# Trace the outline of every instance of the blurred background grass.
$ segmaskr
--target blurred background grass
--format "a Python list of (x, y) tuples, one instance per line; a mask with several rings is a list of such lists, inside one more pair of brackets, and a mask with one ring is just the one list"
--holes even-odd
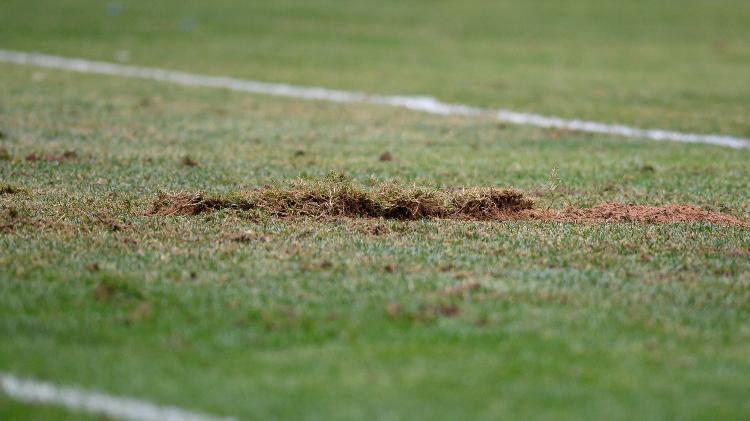
[(5, 0), (0, 7), (0, 47), (149, 65), (237, 77), (385, 93), (428, 94), (450, 101), (643, 126), (750, 136), (750, 85), (746, 82), (750, 69), (750, 3), (743, 0), (630, 1), (594, 0), (548, 1), (344, 1), (183, 1)]

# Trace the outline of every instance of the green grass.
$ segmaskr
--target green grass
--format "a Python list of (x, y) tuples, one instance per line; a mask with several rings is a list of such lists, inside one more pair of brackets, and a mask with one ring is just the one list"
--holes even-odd
[(28, 404), (19, 403), (0, 395), (0, 417), (4, 419), (12, 420), (21, 419), (30, 421), (63, 420), (75, 421), (100, 420), (102, 418), (95, 415), (84, 414), (77, 412), (71, 412), (60, 408), (43, 406), (35, 406)]
[[(489, 120), (443, 118), (372, 106), (344, 106), (0, 65), (0, 144), (10, 157), (0, 161), (0, 186), (19, 189), (0, 198), (0, 294), (0, 371), (244, 419), (461, 418), (634, 419), (747, 419), (750, 412), (750, 229), (697, 223), (673, 225), (391, 220), (331, 218), (281, 218), (224, 210), (186, 217), (150, 217), (143, 215), (161, 191), (200, 191), (220, 195), (303, 177), (317, 179), (335, 170), (366, 186), (381, 180), (441, 188), (468, 186), (513, 187), (535, 193), (541, 206), (591, 206), (604, 201), (651, 204), (688, 203), (750, 219), (749, 151), (624, 139), (501, 125)], [(735, 77), (747, 70), (746, 5), (736, 2), (649, 3), (624, 4), (618, 20), (598, 21), (589, 16), (614, 14), (614, 3), (576, 3), (559, 16), (557, 3), (448, 6), (393, 5), (385, 8), (360, 2), (345, 11), (323, 2), (307, 6), (233, 5), (244, 12), (227, 13), (223, 4), (181, 6), (199, 21), (194, 33), (181, 33), (176, 3), (158, 3), (173, 14), (145, 13), (147, 6), (125, 4), (121, 17), (108, 18), (102, 4), (74, 2), (34, 3), (26, 8), (6, 1), (0, 14), (0, 46), (107, 59), (119, 48), (131, 49), (134, 62), (206, 72), (384, 92), (435, 93), (446, 99), (709, 132), (747, 133), (747, 93)], [(79, 414), (50, 407), (21, 405), (0, 394), (0, 419), (79, 419)], [(727, 38), (730, 58), (698, 61), (695, 72), (663, 65), (667, 54), (684, 64), (690, 54), (719, 54), (696, 41)], [(518, 78), (509, 91), (484, 89), (480, 82), (496, 77)], [(654, 60), (618, 67), (617, 50)], [(456, 18), (445, 28), (450, 44), (435, 42), (446, 9)], [(601, 75), (603, 101), (583, 86), (595, 73)], [(578, 42), (595, 43), (599, 49), (581, 49), (584, 59), (565, 62)], [(77, 156), (55, 162), (24, 160), (28, 154), (59, 157), (72, 150)], [(526, 31), (511, 19), (519, 13), (541, 23)], [(519, 60), (502, 69), (503, 55), (483, 54), (494, 46)], [(554, 65), (522, 60), (542, 51)], [(701, 84), (702, 73), (724, 75)], [(392, 152), (392, 162), (378, 160), (384, 151)], [(640, 76), (654, 83), (639, 91)], [(627, 26), (643, 18), (640, 32)], [(120, 19), (107, 30), (102, 20)], [(446, 83), (457, 78), (472, 86)]]
[[(129, 52), (130, 62), (191, 71), (380, 93), (436, 95), (443, 100), (644, 126), (750, 136), (750, 120), (747, 113), (750, 85), (743, 82), (750, 73), (750, 4), (743, 0), (628, 1), (548, 0), (529, 2), (505, 1), (366, 1), (300, 0), (277, 2), (222, 0), (212, 1), (182, 0), (122, 2), (120, 15), (108, 16), (106, 3), (98, 0), (4, 0), (0, 14), (0, 47), (112, 60), (122, 51)], [(186, 33), (183, 22), (195, 22), (194, 28)]]

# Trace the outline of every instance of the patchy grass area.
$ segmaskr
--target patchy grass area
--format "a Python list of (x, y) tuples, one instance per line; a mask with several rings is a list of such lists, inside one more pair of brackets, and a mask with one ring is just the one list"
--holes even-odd
[[(22, 67), (2, 66), (2, 144), (11, 159), (0, 162), (1, 181), (19, 192), (0, 195), (0, 336), (1, 370), (240, 418), (493, 418), (505, 414), (533, 418), (632, 417), (681, 418), (743, 418), (749, 413), (750, 369), (750, 229), (697, 222), (665, 225), (627, 223), (502, 222), (325, 218), (279, 218), (265, 212), (251, 217), (228, 208), (186, 217), (151, 217), (143, 215), (161, 191), (209, 191), (221, 197), (290, 179), (323, 177), (332, 170), (347, 174), (359, 185), (370, 186), (373, 179), (449, 190), (462, 186), (514, 187), (533, 193), (540, 208), (588, 207), (604, 202), (650, 204), (689, 203), (739, 218), (749, 219), (747, 151), (608, 138), (497, 125), (491, 121), (439, 118), (374, 107), (344, 107), (49, 71), (40, 81)], [(16, 417), (65, 418), (65, 413), (0, 402), (3, 411)], [(28, 155), (63, 157), (67, 159), (27, 159)]]
[[(0, 64), (0, 371), (244, 419), (498, 419), (748, 419), (750, 413), (750, 227), (713, 220), (662, 224), (631, 222), (643, 214), (658, 223), (666, 208), (749, 221), (750, 151), (657, 142), (503, 125), (489, 120), (431, 116), (391, 109), (290, 100)], [(666, 128), (749, 136), (746, 74), (750, 65), (747, 3), (734, 0), (671, 2), (448, 2), (353, 3), (344, 8), (336, 2), (121, 2), (119, 7), (91, 1), (8, 1), (0, 7), (0, 48), (34, 50), (218, 74), (387, 93), (435, 94), (446, 100)], [(488, 220), (482, 217), (450, 219), (466, 186), (480, 186), (472, 210), (501, 209), (486, 192), (526, 191), (510, 203), (566, 216), (553, 221)], [(14, 402), (0, 394), (1, 419), (82, 419), (80, 414)], [(607, 214), (614, 224), (563, 212), (572, 208)], [(410, 218), (385, 219), (394, 208)], [(417, 196), (430, 206), (406, 207)], [(348, 178), (323, 181), (331, 171)], [(161, 192), (206, 192), (169, 197)], [(369, 218), (350, 218), (366, 208)], [(222, 204), (198, 213), (207, 202)]]

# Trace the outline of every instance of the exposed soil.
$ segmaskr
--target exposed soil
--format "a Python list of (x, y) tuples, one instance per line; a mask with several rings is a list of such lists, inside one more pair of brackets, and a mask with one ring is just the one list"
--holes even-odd
[(748, 225), (748, 221), (744, 221), (731, 216), (703, 209), (690, 205), (674, 205), (654, 206), (630, 204), (604, 203), (593, 208), (587, 209), (571, 209), (563, 212), (562, 219), (577, 222), (600, 221), (625, 222), (640, 222), (660, 224), (686, 222), (707, 222), (722, 225)]
[(518, 220), (585, 223), (600, 222), (626, 223), (630, 222), (658, 224), (700, 222), (731, 226), (750, 226), (750, 221), (688, 205), (671, 204), (662, 206), (610, 203), (605, 203), (592, 208), (569, 208), (561, 211), (536, 209), (533, 201), (517, 190), (489, 188), (455, 189), (442, 190), (400, 186), (395, 184), (384, 184), (366, 190), (348, 181), (327, 179), (313, 182), (299, 181), (286, 186), (269, 186), (227, 196), (207, 197), (200, 193), (161, 193), (145, 213), (151, 216), (193, 215), (223, 209), (253, 210), (280, 217), (308, 216), (319, 217), (381, 218), (403, 220), (432, 219), (454, 219), (496, 221)]

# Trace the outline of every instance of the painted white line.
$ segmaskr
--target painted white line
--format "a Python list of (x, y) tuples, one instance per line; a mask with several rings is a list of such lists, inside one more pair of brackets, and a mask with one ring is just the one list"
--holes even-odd
[(9, 374), (0, 373), (0, 390), (10, 397), (27, 403), (50, 404), (62, 406), (69, 409), (83, 411), (124, 420), (141, 421), (234, 421), (234, 418), (220, 418), (184, 410), (174, 407), (157, 405), (147, 402), (129, 398), (117, 397), (95, 392), (87, 391), (72, 387), (61, 387), (49, 383), (26, 379), (22, 379)]
[(503, 122), (515, 124), (620, 136), (628, 138), (639, 138), (652, 140), (710, 144), (734, 148), (750, 148), (750, 139), (723, 135), (686, 133), (657, 129), (644, 129), (621, 125), (578, 120), (571, 120), (506, 110), (492, 110), (464, 105), (444, 103), (432, 97), (416, 96), (389, 96), (350, 91), (334, 90), (316, 87), (306, 87), (275, 83), (270, 83), (226, 77), (194, 74), (176, 71), (73, 58), (30, 52), (0, 50), (0, 62), (28, 65), (86, 73), (111, 75), (168, 82), (191, 86), (219, 88), (260, 94), (345, 103), (364, 103), (391, 106), (441, 115), (476, 116), (489, 116)]

